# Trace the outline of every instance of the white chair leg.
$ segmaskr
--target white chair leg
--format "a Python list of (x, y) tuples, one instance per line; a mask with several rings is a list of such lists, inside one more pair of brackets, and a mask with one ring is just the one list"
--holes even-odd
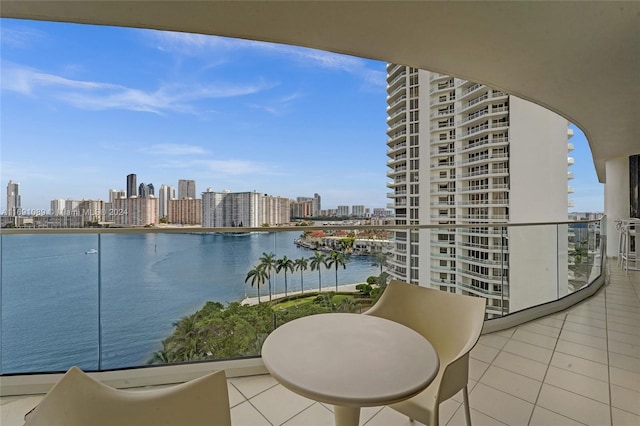
[(463, 398), (465, 410), (465, 414), (466, 424), (467, 426), (471, 426), (471, 421), (470, 408), (468, 396), (468, 389), (466, 385), (463, 389)]

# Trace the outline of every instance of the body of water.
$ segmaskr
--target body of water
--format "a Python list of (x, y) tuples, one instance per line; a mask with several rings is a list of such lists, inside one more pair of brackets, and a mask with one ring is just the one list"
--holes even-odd
[[(161, 341), (171, 334), (174, 322), (202, 307), (206, 301), (217, 301), (225, 304), (258, 294), (257, 290), (244, 282), (246, 274), (265, 252), (294, 259), (313, 256), (313, 251), (293, 245), (300, 232), (240, 234), (127, 234), (83, 235), (1, 235), (0, 290), (0, 373), (63, 371), (74, 365), (87, 370), (109, 369), (144, 365), (154, 352), (161, 348)], [(368, 276), (380, 273), (369, 257), (353, 257), (338, 273), (338, 285), (364, 281)], [(318, 289), (318, 272), (309, 270), (302, 275), (305, 289)], [(335, 287), (335, 270), (322, 269), (322, 288)], [(300, 290), (301, 279), (299, 270), (288, 274), (288, 287), (290, 291)], [(284, 292), (284, 276), (282, 272), (272, 278), (273, 292)], [(269, 295), (266, 283), (261, 289), (261, 296)], [(91, 249), (100, 250), (96, 254), (85, 253)]]

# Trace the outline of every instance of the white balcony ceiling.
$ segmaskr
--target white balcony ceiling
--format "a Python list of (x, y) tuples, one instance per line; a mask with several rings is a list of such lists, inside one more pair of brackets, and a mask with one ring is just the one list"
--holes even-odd
[(554, 110), (579, 126), (587, 136), (600, 180), (604, 181), (605, 160), (640, 153), (640, 2), (449, 2), (415, 1), (154, 1), (24, 1), (2, 0), (0, 15), (4, 17), (147, 28), (217, 35), (291, 44), (403, 64), (457, 76), (496, 87)]

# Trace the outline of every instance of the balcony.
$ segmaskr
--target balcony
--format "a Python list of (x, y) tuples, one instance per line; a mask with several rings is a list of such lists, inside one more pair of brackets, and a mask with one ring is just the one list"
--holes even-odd
[[(638, 364), (637, 342), (640, 337), (640, 320), (637, 313), (640, 308), (640, 272), (625, 273), (612, 264), (609, 285), (594, 296), (567, 310), (511, 328), (481, 336), (479, 343), (471, 352), (469, 394), (473, 425), (500, 422), (506, 424), (566, 424), (576, 422), (595, 425), (622, 425), (637, 424), (638, 414)], [(228, 378), (232, 423), (236, 425), (251, 424), (333, 424), (332, 407), (309, 400), (289, 391), (267, 374), (255, 373), (251, 376)], [(37, 395), (1, 397), (3, 426), (22, 425), (24, 414), (36, 405), (43, 396)], [(361, 410), (361, 425), (408, 425), (408, 419), (387, 407), (374, 407)], [(461, 395), (457, 395), (440, 406), (440, 425), (464, 424)]]
[[(630, 2), (623, 12), (618, 6), (579, 4), (574, 11), (566, 4), (540, 3), (532, 9), (538, 16), (561, 17), (545, 24), (546, 39), (563, 41), (558, 43), (532, 42), (531, 35), (539, 31), (539, 21), (531, 19), (530, 8), (504, 13), (504, 6), (487, 4), (480, 8), (450, 10), (439, 5), (432, 10), (417, 9), (422, 6), (396, 5), (418, 33), (397, 31), (392, 42), (399, 46), (414, 40), (406, 56), (408, 62), (429, 58), (435, 69), (447, 69), (438, 59), (447, 55), (463, 57), (469, 48), (467, 44), (421, 43), (434, 38), (443, 27), (419, 25), (424, 15), (433, 14), (433, 21), (446, 23), (454, 13), (469, 24), (476, 21), (488, 28), (505, 28), (508, 44), (501, 49), (486, 49), (486, 65), (468, 65), (461, 63), (455, 72), (508, 88), (521, 87), (525, 96), (557, 110), (588, 126), (597, 173), (603, 178), (605, 170), (621, 164), (618, 159), (636, 151), (637, 98), (624, 82), (635, 81), (638, 66), (626, 66), (637, 48), (634, 21), (621, 21), (631, 14), (637, 20), (637, 7)], [(639, 277), (636, 272), (622, 273), (612, 265), (609, 285), (595, 296), (568, 310), (506, 330), (484, 336), (472, 353), (470, 395), (475, 424), (500, 422), (504, 424), (638, 424), (638, 308)], [(224, 13), (195, 19), (199, 14), (177, 9), (149, 14), (145, 7), (133, 5), (115, 16), (93, 8), (50, 8), (47, 13), (26, 2), (17, 2), (28, 11), (21, 15), (15, 13), (16, 5), (4, 5), (9, 16), (45, 19), (58, 13), (57, 19), (155, 27), (170, 21), (174, 27), (191, 32), (209, 22), (208, 33), (230, 32), (317, 47), (329, 47), (334, 51), (384, 58), (383, 45), (376, 37), (388, 37), (388, 33), (376, 31), (388, 22), (388, 7), (367, 4), (368, 16), (358, 27), (356, 19), (330, 20), (314, 5), (287, 5), (288, 26), (282, 26), (280, 6), (266, 7), (252, 20), (242, 5), (231, 7)], [(326, 406), (304, 401), (272, 382), (266, 385), (259, 375), (257, 387), (248, 385), (240, 379), (230, 379), (235, 423), (254, 423), (255, 419), (277, 424), (290, 420), (304, 424), (325, 423), (318, 417), (306, 417), (319, 410), (326, 414)], [(562, 56), (562, 52), (571, 51), (578, 56), (574, 62), (593, 64), (584, 72), (574, 67), (523, 67), (516, 59), (525, 48), (531, 63), (544, 63), (545, 58)], [(441, 406), (441, 424), (464, 424), (457, 396)], [(407, 420), (386, 409), (363, 413), (363, 422), (385, 424), (400, 423)], [(602, 53), (588, 44), (594, 29), (610, 38), (619, 49)], [(10, 422), (12, 409), (18, 404), (33, 406), (34, 401), (21, 399), (2, 399), (3, 424)], [(462, 35), (488, 46), (492, 36), (472, 24)], [(604, 105), (595, 109), (573, 100), (588, 93)], [(563, 18), (574, 13), (582, 18), (578, 36)], [(357, 11), (342, 10), (339, 4), (327, 9), (329, 18), (343, 12), (344, 16), (357, 18)], [(570, 36), (565, 38), (561, 28), (569, 28)], [(237, 410), (242, 406), (251, 406), (251, 412)], [(608, 183), (607, 191), (615, 191), (614, 183)], [(15, 418), (21, 424), (22, 411)], [(401, 66), (392, 66), (394, 73)], [(290, 411), (282, 413), (280, 406)]]

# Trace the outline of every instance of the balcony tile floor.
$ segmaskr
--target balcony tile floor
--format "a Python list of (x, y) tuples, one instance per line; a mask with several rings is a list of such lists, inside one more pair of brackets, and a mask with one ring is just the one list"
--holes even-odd
[[(491, 425), (551, 425), (640, 426), (640, 272), (624, 272), (610, 262), (610, 279), (606, 287), (593, 297), (565, 311), (506, 330), (482, 336), (471, 354), (469, 387), (472, 422), (474, 426)], [(233, 426), (287, 425), (292, 426), (312, 426), (333, 425), (332, 407), (300, 396), (287, 390), (268, 375), (228, 379), (232, 421)], [(23, 414), (37, 404), (42, 396), (2, 397), (0, 408), (2, 426), (21, 425)], [(360, 424), (370, 426), (411, 426), (408, 418), (386, 407), (362, 408)], [(441, 405), (440, 424), (448, 426), (465, 425), (462, 397), (458, 394)]]

